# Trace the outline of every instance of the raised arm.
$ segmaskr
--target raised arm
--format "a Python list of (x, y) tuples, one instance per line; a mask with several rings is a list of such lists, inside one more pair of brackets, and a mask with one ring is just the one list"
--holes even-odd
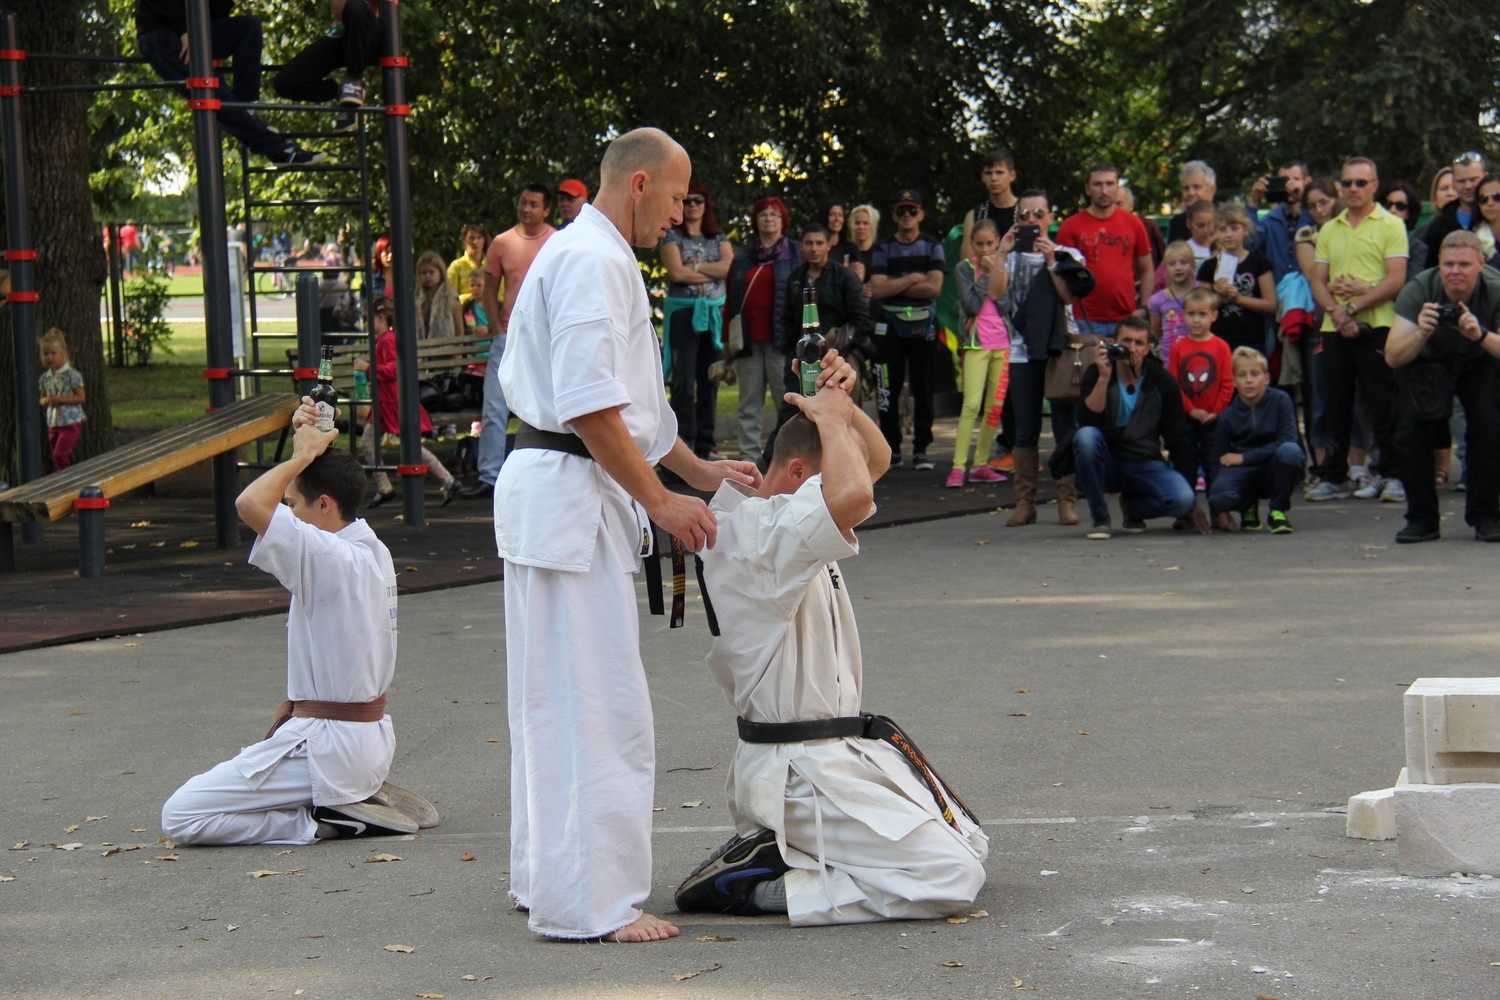
[(272, 468), (252, 482), (236, 499), (236, 509), (243, 522), (258, 535), (264, 534), (278, 506), (293, 482), (327, 448), (338, 435), (317, 429), (318, 413), (310, 397), (303, 396), (301, 406), (292, 414), (293, 452), (290, 458)]

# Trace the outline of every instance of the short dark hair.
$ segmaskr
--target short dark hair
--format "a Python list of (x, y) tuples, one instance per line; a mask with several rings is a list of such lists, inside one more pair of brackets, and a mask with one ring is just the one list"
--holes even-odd
[(1116, 333), (1124, 329), (1131, 329), (1141, 331), (1145, 333), (1149, 340), (1150, 334), (1150, 326), (1148, 321), (1135, 314), (1131, 314), (1123, 318), (1118, 322)]
[(543, 197), (544, 207), (551, 208), (553, 201), (553, 193), (551, 189), (545, 185), (537, 183), (532, 183), (526, 185), (518, 196), (518, 202), (522, 194), (533, 193), (539, 194)]
[(820, 234), (826, 238), (831, 235), (826, 225), (821, 222), (814, 221), (806, 224), (801, 228), (801, 237), (804, 239), (811, 235)]
[(1105, 161), (1099, 161), (1090, 167), (1086, 177), (1091, 179), (1095, 175), (1105, 173), (1113, 173), (1118, 179), (1119, 173), (1118, 168), (1112, 163)]
[(319, 496), (328, 495), (338, 508), (342, 518), (347, 521), (353, 521), (367, 486), (364, 470), (356, 458), (347, 451), (331, 448), (318, 456), (297, 476), (292, 485), (306, 500), (315, 501)]
[(1028, 188), (1021, 192), (1017, 199), (1037, 198), (1041, 198), (1047, 201), (1050, 208), (1050, 196), (1046, 190), (1038, 188)]
[(987, 153), (984, 160), (984, 168), (991, 168), (997, 166), (1003, 166), (1011, 171), (1015, 169), (1014, 157), (1008, 149), (1000, 148)]
[(801, 458), (815, 468), (821, 468), (822, 444), (816, 424), (799, 411), (783, 425), (776, 434), (772, 462), (788, 462), (794, 458)]

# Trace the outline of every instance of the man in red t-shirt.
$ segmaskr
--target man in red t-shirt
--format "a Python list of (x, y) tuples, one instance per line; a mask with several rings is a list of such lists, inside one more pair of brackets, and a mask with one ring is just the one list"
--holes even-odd
[(551, 210), (552, 192), (544, 185), (532, 184), (524, 187), (517, 201), (518, 224), (494, 237), (486, 253), (481, 298), (493, 335), (484, 383), (484, 400), (478, 458), (479, 483), (460, 495), (466, 498), (493, 498), (495, 480), (504, 461), (509, 413), (498, 378), (499, 364), (504, 348), (507, 325), (526, 273), (544, 244), (556, 230), (547, 220)]
[(1074, 304), (1076, 315), (1092, 324), (1092, 332), (1103, 337), (1112, 337), (1119, 321), (1132, 314), (1146, 315), (1146, 304), (1154, 290), (1153, 267), (1148, 236), (1139, 217), (1116, 206), (1119, 173), (1113, 165), (1100, 163), (1089, 170), (1086, 191), (1089, 203), (1085, 211), (1074, 214), (1062, 223), (1056, 243), (1080, 250), (1096, 280), (1095, 291)]

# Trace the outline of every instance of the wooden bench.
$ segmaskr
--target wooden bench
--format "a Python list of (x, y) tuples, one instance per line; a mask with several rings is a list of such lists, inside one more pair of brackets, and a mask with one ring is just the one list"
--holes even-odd
[[(489, 336), (462, 335), (453, 337), (424, 340), (417, 343), (416, 370), (420, 381), (438, 374), (463, 372), (469, 365), (484, 365), (488, 359)], [(368, 398), (355, 400), (354, 358), (371, 356), (370, 346), (366, 343), (356, 342), (333, 346), (333, 383), (342, 401), (350, 402), (351, 408), (368, 407), (371, 402)], [(428, 408), (435, 423), (452, 423), (463, 417), (478, 418), (478, 411), (438, 411)], [(291, 348), (286, 351), (290, 367), (296, 368), (299, 362), (297, 348)], [(373, 371), (369, 379), (373, 383)]]
[[(152, 482), (165, 475), (287, 428), (298, 399), (292, 394), (251, 396), (178, 426), (160, 432), (0, 493), (0, 571), (14, 572), (13, 556), (12, 524), (23, 522), (58, 522), (79, 507), (94, 511), (108, 505), (106, 500)], [(97, 541), (86, 540), (80, 527), (80, 544), (98, 544), (95, 565), (103, 566), (103, 530), (97, 531)], [(100, 495), (78, 503), (82, 491), (96, 488)]]

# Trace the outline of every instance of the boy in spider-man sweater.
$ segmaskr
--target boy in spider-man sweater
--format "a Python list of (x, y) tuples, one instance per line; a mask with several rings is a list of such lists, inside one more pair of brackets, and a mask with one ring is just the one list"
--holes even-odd
[(1225, 341), (1213, 334), (1211, 328), (1218, 315), (1216, 293), (1205, 287), (1195, 287), (1184, 298), (1184, 316), (1187, 333), (1172, 344), (1167, 368), (1180, 385), (1195, 461), (1204, 479), (1200, 489), (1210, 487), (1214, 471), (1212, 456), (1216, 420), (1234, 397), (1234, 387), (1230, 349)]

